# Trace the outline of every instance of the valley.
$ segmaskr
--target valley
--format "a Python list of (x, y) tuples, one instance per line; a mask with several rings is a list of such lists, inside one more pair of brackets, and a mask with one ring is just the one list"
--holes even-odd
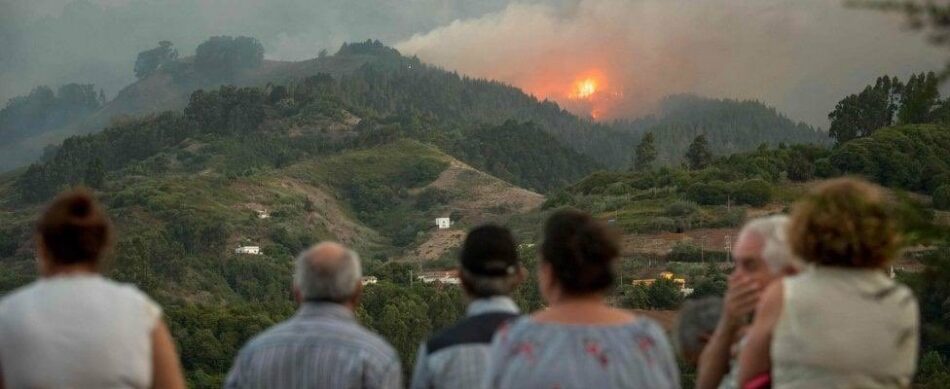
[[(289, 294), (294, 255), (318, 240), (335, 240), (355, 248), (363, 258), (364, 272), (379, 281), (367, 287), (357, 317), (394, 344), (409, 373), (420, 340), (463, 315), (463, 295), (456, 285), (419, 282), (420, 272), (452, 270), (465, 230), (488, 221), (511, 227), (520, 243), (520, 254), (531, 275), (514, 297), (525, 311), (542, 307), (535, 275), (540, 227), (549, 212), (567, 206), (587, 211), (623, 232), (622, 277), (611, 298), (616, 305), (657, 316), (668, 325), (683, 299), (722, 294), (731, 265), (728, 251), (741, 224), (752, 217), (785, 212), (818, 179), (859, 174), (889, 188), (911, 247), (896, 265), (897, 276), (934, 297), (929, 307), (939, 306), (946, 287), (921, 281), (947, 276), (935, 270), (946, 266), (950, 188), (950, 124), (937, 116), (914, 123), (886, 123), (869, 135), (836, 143), (827, 133), (790, 119), (759, 102), (672, 95), (652, 118), (605, 123), (574, 116), (550, 101), (541, 101), (507, 84), (468, 77), (423, 63), (374, 41), (345, 44), (337, 53), (299, 62), (264, 60), (234, 69), (227, 78), (210, 77), (190, 56), (144, 76), (102, 106), (65, 125), (39, 129), (0, 148), (24, 153), (0, 178), (0, 294), (35, 279), (33, 223), (44, 204), (64, 188), (81, 185), (93, 188), (112, 216), (120, 235), (107, 274), (144, 290), (164, 307), (192, 387), (219, 387), (236, 351), (250, 336), (290, 315), (295, 310)], [(936, 313), (927, 311), (929, 351), (947, 350), (946, 331)], [(659, 276), (662, 271), (683, 279), (692, 294), (684, 297), (681, 286)], [(450, 218), (450, 228), (438, 229), (435, 218)], [(235, 248), (259, 247), (260, 253), (235, 253)]]

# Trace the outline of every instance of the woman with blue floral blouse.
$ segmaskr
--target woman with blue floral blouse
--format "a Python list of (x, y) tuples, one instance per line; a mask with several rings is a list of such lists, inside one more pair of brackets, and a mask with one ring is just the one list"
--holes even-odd
[(549, 307), (530, 316), (522, 318), (499, 330), (494, 338), (488, 361), (485, 384), (489, 388), (676, 388), (680, 387), (678, 370), (672, 349), (662, 328), (651, 320), (607, 305), (604, 298), (614, 282), (614, 266), (619, 253), (618, 238), (608, 227), (584, 213), (576, 210), (564, 210), (551, 215), (546, 224), (539, 271), (539, 288)]

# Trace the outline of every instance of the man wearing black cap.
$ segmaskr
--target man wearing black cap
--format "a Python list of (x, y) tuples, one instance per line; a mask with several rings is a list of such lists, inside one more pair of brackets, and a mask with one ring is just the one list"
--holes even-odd
[(520, 264), (515, 243), (511, 233), (505, 228), (494, 225), (484, 225), (471, 230), (464, 243), (460, 257), (460, 277), (462, 286), (471, 301), (467, 308), (466, 317), (454, 325), (440, 332), (422, 344), (418, 353), (411, 387), (415, 389), (428, 388), (480, 388), (489, 346), (495, 330), (501, 325), (519, 315), (519, 309), (509, 296), (524, 279), (524, 271)]

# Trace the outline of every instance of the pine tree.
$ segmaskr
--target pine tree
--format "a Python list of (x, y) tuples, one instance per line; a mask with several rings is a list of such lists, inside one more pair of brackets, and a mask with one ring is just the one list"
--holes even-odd
[(635, 164), (634, 166), (635, 170), (641, 171), (650, 169), (657, 156), (657, 153), (654, 142), (655, 140), (652, 132), (646, 132), (636, 148)]
[(931, 122), (931, 113), (937, 106), (939, 101), (940, 95), (938, 88), (939, 82), (934, 72), (925, 73), (912, 75), (903, 89), (900, 98), (900, 109), (897, 114), (898, 120), (901, 124), (907, 124), (926, 123)]
[(712, 155), (709, 149), (708, 141), (704, 135), (699, 135), (691, 143), (685, 156), (686, 158), (689, 169), (694, 170), (701, 169), (707, 166), (712, 160)]

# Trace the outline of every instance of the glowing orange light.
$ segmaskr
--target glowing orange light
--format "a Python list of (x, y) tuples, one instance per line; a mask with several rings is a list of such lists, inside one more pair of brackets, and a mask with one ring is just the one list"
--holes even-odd
[(568, 97), (582, 99), (587, 98), (591, 96), (596, 93), (598, 88), (597, 81), (592, 78), (586, 78), (575, 83), (573, 92)]

